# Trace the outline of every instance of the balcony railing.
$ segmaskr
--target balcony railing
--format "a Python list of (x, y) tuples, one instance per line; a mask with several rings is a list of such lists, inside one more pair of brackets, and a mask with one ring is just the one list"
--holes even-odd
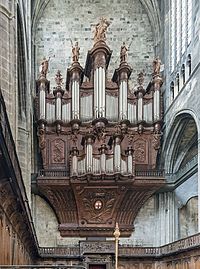
[[(52, 178), (56, 177), (60, 178), (65, 177), (69, 177), (69, 172), (67, 170), (51, 169), (40, 169), (38, 175), (40, 177), (47, 177)], [(153, 178), (157, 178), (161, 177), (163, 178), (165, 174), (164, 171), (165, 170), (151, 170), (145, 171), (146, 170), (142, 171), (135, 171), (135, 176), (138, 177), (144, 177), (148, 178), (152, 177)], [(108, 174), (109, 176), (109, 173)]]
[[(173, 254), (179, 252), (196, 248), (200, 248), (200, 233), (194, 235), (174, 242), (160, 247), (137, 247), (130, 245), (119, 245), (119, 257), (127, 256), (132, 257), (145, 257), (143, 256), (152, 257), (159, 257)], [(39, 253), (41, 257), (65, 257), (74, 255), (75, 256), (81, 256), (85, 253), (94, 253), (94, 254), (98, 253), (98, 248), (100, 253), (114, 253), (114, 241), (104, 242), (92, 242), (82, 241), (79, 246), (76, 247), (48, 248), (47, 247), (39, 248)], [(87, 244), (87, 248), (85, 247)]]

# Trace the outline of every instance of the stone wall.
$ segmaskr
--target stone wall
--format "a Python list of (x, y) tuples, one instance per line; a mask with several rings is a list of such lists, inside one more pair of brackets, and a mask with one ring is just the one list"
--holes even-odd
[(97, 1), (83, 0), (85, 1), (62, 1), (50, 0), (47, 5), (39, 21), (35, 30), (35, 44), (36, 64), (35, 68), (37, 77), (40, 63), (44, 56), (47, 57), (51, 56), (49, 72), (48, 78), (53, 82), (57, 69), (60, 69), (65, 78), (66, 73), (66, 69), (71, 63), (71, 49), (76, 40), (80, 43), (80, 62), (83, 67), (86, 61), (87, 51), (92, 48), (95, 25), (99, 22), (99, 17), (106, 17), (111, 23), (107, 32), (107, 43), (113, 52), (109, 69), (109, 77), (112, 77), (114, 69), (118, 67), (120, 61), (119, 56), (121, 46), (124, 40), (129, 48), (128, 57), (128, 61), (133, 68), (133, 72), (131, 76), (133, 80), (131, 87), (132, 89), (136, 83), (135, 78), (140, 71), (144, 70), (147, 75), (152, 73), (151, 67), (154, 56), (154, 47), (153, 36), (149, 20), (144, 8), (138, 0), (129, 0), (125, 2), (121, 0)]

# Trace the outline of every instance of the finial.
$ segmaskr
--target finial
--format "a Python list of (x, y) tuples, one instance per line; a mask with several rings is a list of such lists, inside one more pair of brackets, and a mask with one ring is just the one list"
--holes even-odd
[(100, 22), (96, 24), (94, 34), (95, 32), (94, 37), (94, 43), (98, 42), (99, 41), (106, 41), (106, 33), (107, 29), (110, 24), (110, 23), (107, 19), (102, 17), (101, 19), (100, 17)]
[(117, 222), (115, 228), (115, 229), (113, 234), (116, 240), (119, 240), (120, 234), (119, 226)]

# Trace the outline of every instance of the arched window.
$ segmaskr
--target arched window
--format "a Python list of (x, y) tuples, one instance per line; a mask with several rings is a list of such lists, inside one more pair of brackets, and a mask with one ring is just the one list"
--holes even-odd
[(174, 82), (172, 81), (170, 85), (170, 90), (171, 102), (173, 102), (174, 98)]
[(26, 81), (26, 75), (25, 60), (24, 41), (23, 29), (23, 25), (22, 21), (19, 6), (17, 9), (17, 68), (18, 90), (18, 103), (19, 117), (21, 118), (26, 115), (26, 86), (27, 88)]
[(192, 69), (191, 66), (191, 54), (189, 54), (187, 60), (187, 64), (189, 77), (191, 74)]
[(176, 76), (176, 83), (177, 89), (177, 93), (179, 93), (180, 89), (180, 78), (178, 73)]
[(187, 37), (188, 41), (188, 45), (189, 45), (192, 39), (192, 0), (188, 0), (187, 11), (187, 27), (188, 25), (187, 30), (188, 30), (187, 32), (188, 36)]
[(183, 64), (181, 70), (182, 80), (183, 86), (185, 83), (185, 65)]
[(186, 51), (187, 46), (191, 43), (192, 37), (192, 0), (171, 0), (170, 7), (170, 63), (171, 71), (172, 73), (175, 69), (176, 65), (180, 62), (181, 58), (181, 57)]

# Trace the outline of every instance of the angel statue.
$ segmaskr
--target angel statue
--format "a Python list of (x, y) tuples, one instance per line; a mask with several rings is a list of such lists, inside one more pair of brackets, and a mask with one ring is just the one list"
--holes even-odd
[(95, 29), (94, 33), (95, 31), (94, 38), (94, 43), (95, 43), (101, 40), (104, 41), (106, 40), (106, 33), (107, 29), (110, 24), (110, 22), (105, 18), (101, 17), (103, 18), (100, 18), (100, 22), (96, 25)]

